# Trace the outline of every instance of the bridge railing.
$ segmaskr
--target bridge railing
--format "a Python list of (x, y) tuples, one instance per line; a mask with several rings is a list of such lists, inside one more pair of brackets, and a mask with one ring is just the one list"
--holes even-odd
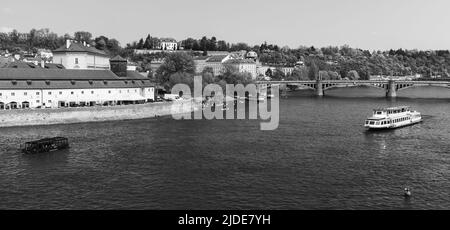
[[(366, 83), (368, 84), (389, 83), (390, 80), (320, 80), (321, 83), (329, 84), (338, 83), (352, 83), (356, 84), (360, 83), (364, 84)], [(315, 80), (302, 80), (298, 81), (294, 80), (295, 81), (256, 81), (257, 84), (310, 84), (318, 82)], [(450, 84), (450, 81), (425, 81), (403, 80), (391, 80), (394, 82), (400, 84), (412, 84), (410, 83), (417, 84)]]

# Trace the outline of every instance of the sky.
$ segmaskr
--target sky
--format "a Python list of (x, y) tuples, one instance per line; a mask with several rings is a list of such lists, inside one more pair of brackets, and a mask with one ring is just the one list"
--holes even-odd
[(260, 44), (264, 42), (295, 48), (302, 46), (313, 46), (317, 47), (349, 45), (353, 47), (370, 50), (407, 49), (433, 50), (440, 49), (450, 49), (450, 0), (444, 0), (169, 0), (79, 0), (75, 1), (55, 0), (2, 0), (0, 7), (0, 31), (5, 32), (14, 28), (21, 32), (27, 32), (31, 29), (47, 28), (61, 35), (78, 31), (90, 31), (94, 37), (102, 35), (119, 40), (122, 46), (146, 36), (171, 37), (180, 40), (190, 37), (199, 38), (206, 36), (233, 43), (244, 42), (250, 45)]

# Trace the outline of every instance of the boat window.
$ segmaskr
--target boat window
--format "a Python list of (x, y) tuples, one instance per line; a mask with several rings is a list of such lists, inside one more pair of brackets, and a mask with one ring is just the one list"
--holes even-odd
[(374, 121), (370, 121), (370, 125), (374, 125), (376, 123)]
[(377, 115), (381, 115), (383, 113), (381, 111), (377, 111), (376, 113)]

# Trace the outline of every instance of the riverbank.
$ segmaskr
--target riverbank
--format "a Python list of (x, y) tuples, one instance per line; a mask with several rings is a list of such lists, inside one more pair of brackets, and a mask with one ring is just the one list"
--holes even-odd
[(53, 109), (38, 109), (16, 110), (6, 110), (0, 111), (0, 127), (25, 126), (41, 125), (64, 124), (88, 122), (123, 120), (139, 119), (178, 114), (189, 113), (201, 108), (201, 106), (196, 105), (189, 100), (183, 100), (185, 101), (163, 102), (133, 105), (129, 105), (102, 107), (63, 108)]

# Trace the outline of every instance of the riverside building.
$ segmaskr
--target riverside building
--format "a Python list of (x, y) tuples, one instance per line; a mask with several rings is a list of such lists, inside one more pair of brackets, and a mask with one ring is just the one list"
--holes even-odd
[(64, 65), (65, 69), (90, 69), (105, 70), (109, 69), (109, 58), (107, 54), (103, 51), (97, 49), (91, 46), (85, 42), (80, 42), (72, 40), (66, 40), (65, 46), (60, 47), (53, 51), (53, 63), (58, 64)]
[(52, 69), (38, 68), (0, 68), (0, 110), (11, 109), (52, 108), (89, 106), (102, 106), (143, 103), (153, 101), (155, 96), (155, 88), (148, 78), (144, 77), (137, 72), (127, 70), (127, 61), (119, 56), (109, 60), (111, 70)]

